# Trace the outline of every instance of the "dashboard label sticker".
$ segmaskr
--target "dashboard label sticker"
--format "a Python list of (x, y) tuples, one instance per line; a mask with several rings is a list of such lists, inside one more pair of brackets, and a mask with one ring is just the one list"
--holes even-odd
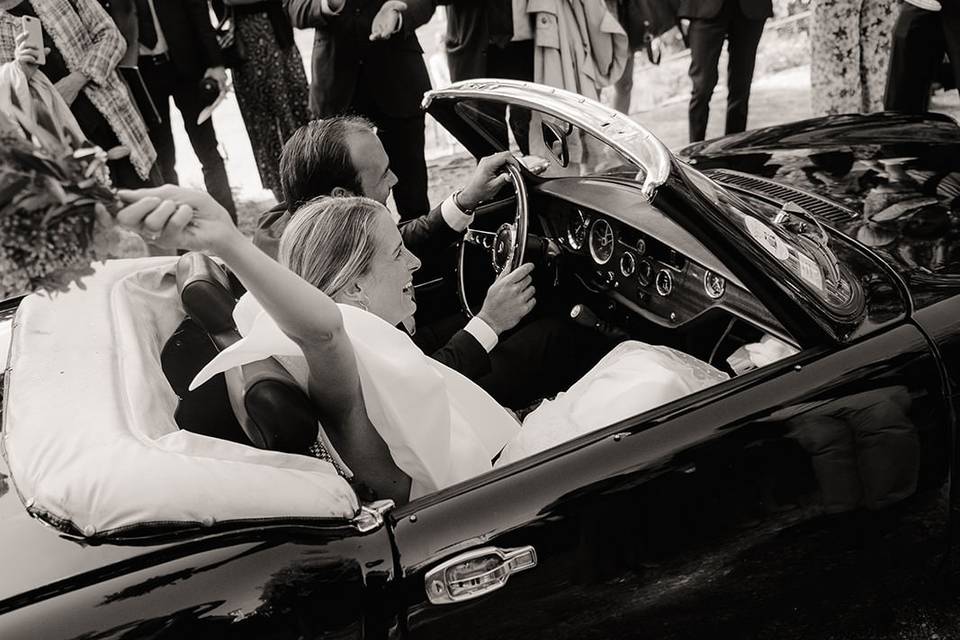
[(783, 242), (777, 234), (764, 223), (750, 216), (745, 216), (745, 221), (748, 233), (756, 240), (770, 253), (779, 260), (783, 261), (787, 260), (789, 256), (789, 252), (787, 244)]

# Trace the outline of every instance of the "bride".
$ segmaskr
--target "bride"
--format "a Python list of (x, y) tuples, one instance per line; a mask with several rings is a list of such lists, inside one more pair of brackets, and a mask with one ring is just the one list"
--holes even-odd
[[(205, 193), (168, 185), (159, 188), (119, 192), (126, 205), (117, 215), (117, 222), (163, 247), (208, 251), (223, 259), (250, 292), (239, 301), (234, 315), (244, 339), (223, 352), (199, 374), (193, 386), (230, 367), (277, 355), (314, 401), (323, 431), (356, 480), (399, 504), (487, 471), (494, 465), (511, 462), (724, 380), (727, 375), (679, 351), (632, 341), (621, 343), (565, 393), (543, 403), (520, 424), (478, 386), (422, 353), (397, 325), (415, 313), (411, 279), (421, 262), (405, 248), (389, 209), (367, 198), (329, 198), (309, 203), (297, 212), (281, 239), (279, 263), (260, 251), (235, 227), (226, 211)], [(504, 278), (531, 307), (535, 304), (527, 264)]]

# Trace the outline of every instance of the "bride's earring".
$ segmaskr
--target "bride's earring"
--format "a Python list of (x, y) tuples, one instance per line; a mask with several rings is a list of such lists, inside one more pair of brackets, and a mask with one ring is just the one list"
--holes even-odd
[(369, 311), (368, 305), (369, 299), (365, 296), (357, 300), (358, 307), (365, 311)]

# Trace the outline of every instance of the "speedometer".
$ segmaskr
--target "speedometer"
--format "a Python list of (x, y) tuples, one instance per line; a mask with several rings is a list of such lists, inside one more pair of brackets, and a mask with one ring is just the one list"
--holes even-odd
[(603, 265), (609, 262), (613, 255), (615, 244), (615, 237), (613, 229), (609, 223), (603, 219), (598, 219), (593, 224), (590, 230), (589, 239), (589, 248), (591, 256), (597, 264)]
[(580, 210), (576, 210), (569, 220), (567, 230), (567, 239), (569, 246), (573, 249), (578, 251), (582, 249), (586, 239), (589, 223), (589, 217)]

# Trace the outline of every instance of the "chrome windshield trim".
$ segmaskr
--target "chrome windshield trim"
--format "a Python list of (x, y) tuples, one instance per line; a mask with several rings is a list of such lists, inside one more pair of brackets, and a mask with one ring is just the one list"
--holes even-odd
[(511, 104), (533, 109), (568, 122), (593, 135), (643, 169), (645, 173), (642, 190), (648, 198), (652, 198), (657, 188), (665, 183), (670, 176), (671, 154), (665, 145), (643, 126), (621, 113), (583, 96), (567, 91), (534, 83), (501, 79), (476, 79), (462, 81), (445, 88), (426, 92), (422, 105), (426, 111), (435, 100), (476, 99)]

